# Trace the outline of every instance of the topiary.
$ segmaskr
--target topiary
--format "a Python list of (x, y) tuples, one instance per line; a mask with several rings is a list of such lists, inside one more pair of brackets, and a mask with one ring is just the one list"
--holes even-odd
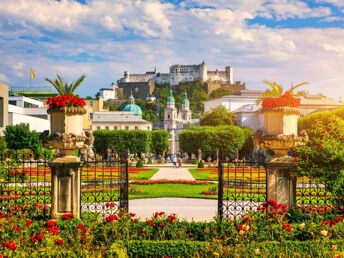
[(204, 166), (205, 168), (204, 163), (202, 159), (198, 162), (198, 166), (196, 167), (200, 168), (204, 168)]
[(139, 159), (136, 164), (136, 168), (142, 168), (144, 165), (143, 161), (141, 160), (143, 159)]

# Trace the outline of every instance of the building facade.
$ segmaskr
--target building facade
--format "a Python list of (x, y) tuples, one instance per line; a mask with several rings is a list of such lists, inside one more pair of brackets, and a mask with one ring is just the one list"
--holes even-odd
[(85, 108), (87, 112), (83, 116), (83, 129), (86, 130), (92, 130), (92, 122), (94, 115), (97, 112), (101, 112), (106, 111), (108, 110), (103, 108), (104, 103), (103, 98), (99, 97), (98, 99), (85, 99), (86, 104)]
[(93, 117), (92, 124), (92, 131), (104, 129), (107, 130), (152, 130), (152, 123), (141, 118), (128, 111), (108, 111), (106, 112), (95, 112)]
[(46, 130), (50, 130), (50, 117), (47, 113), (47, 107), (44, 107), (44, 103), (41, 101), (22, 96), (9, 96), (8, 101), (8, 124), (13, 125), (24, 123), (29, 124), (31, 130), (34, 130), (38, 132), (42, 132)]

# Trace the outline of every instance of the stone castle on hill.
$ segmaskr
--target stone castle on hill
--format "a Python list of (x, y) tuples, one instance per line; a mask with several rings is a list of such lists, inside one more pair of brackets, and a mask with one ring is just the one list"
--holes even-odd
[(196, 65), (181, 65), (177, 64), (170, 67), (170, 73), (163, 73), (157, 72), (155, 68), (154, 71), (149, 71), (144, 74), (131, 74), (127, 71), (124, 72), (124, 77), (118, 80), (118, 84), (125, 83), (146, 82), (153, 81), (158, 84), (167, 83), (172, 86), (177, 85), (182, 82), (201, 81), (199, 82), (214, 81), (220, 81), (228, 83), (233, 84), (233, 68), (229, 66), (225, 66), (225, 70), (221, 71), (217, 70), (213, 71), (208, 71), (208, 66), (204, 61), (200, 64)]

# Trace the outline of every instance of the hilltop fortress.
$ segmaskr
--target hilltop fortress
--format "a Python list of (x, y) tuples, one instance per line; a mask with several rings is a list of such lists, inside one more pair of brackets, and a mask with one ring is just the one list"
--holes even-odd
[(125, 83), (136, 83), (140, 82), (142, 83), (152, 81), (157, 84), (168, 83), (172, 86), (177, 85), (182, 82), (198, 81), (202, 82), (213, 81), (220, 81), (228, 83), (233, 85), (233, 68), (229, 66), (226, 66), (224, 71), (220, 71), (216, 69), (215, 71), (208, 71), (208, 66), (204, 61), (200, 64), (196, 65), (181, 65), (177, 64), (170, 67), (170, 73), (163, 73), (157, 72), (155, 68), (154, 71), (149, 71), (144, 74), (131, 74), (127, 71), (124, 72), (124, 77), (118, 80), (118, 84)]

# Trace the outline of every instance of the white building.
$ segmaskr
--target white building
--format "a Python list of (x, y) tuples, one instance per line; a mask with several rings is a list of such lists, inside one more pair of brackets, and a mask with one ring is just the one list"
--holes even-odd
[(13, 125), (24, 123), (28, 123), (31, 130), (34, 130), (38, 132), (42, 132), (46, 130), (50, 130), (50, 118), (47, 112), (47, 108), (43, 106), (43, 102), (37, 100), (22, 96), (9, 96), (8, 113), (8, 124)]
[(117, 84), (116, 86), (113, 82), (112, 84), (112, 87), (106, 88), (101, 88), (96, 95), (97, 98), (103, 98), (104, 101), (113, 100), (117, 98), (116, 94)]
[(161, 73), (157, 72), (155, 67), (154, 71), (149, 71), (144, 74), (131, 74), (127, 71), (124, 72), (124, 77), (118, 80), (118, 83), (139, 82), (144, 82), (153, 81), (158, 84), (167, 83), (171, 85), (177, 85), (181, 82), (200, 81), (200, 82), (211, 81), (222, 81), (227, 82), (233, 84), (233, 68), (229, 66), (226, 66), (224, 71), (220, 71), (216, 69), (215, 71), (208, 71), (208, 67), (203, 60), (202, 64), (194, 65), (181, 65), (177, 64), (170, 67), (170, 73)]
[[(236, 95), (224, 96), (220, 98), (204, 102), (204, 111), (207, 112), (213, 108), (222, 105), (226, 107), (230, 111), (234, 113), (234, 117), (235, 121), (238, 125), (252, 128), (255, 131), (263, 128), (263, 117), (260, 113), (258, 104), (260, 95), (261, 95), (262, 91), (252, 90), (244, 90)], [(334, 109), (339, 107), (344, 104), (329, 98), (319, 95), (305, 95), (307, 96), (298, 97), (301, 99), (300, 108), (301, 116), (314, 112), (322, 110)]]
[(96, 112), (93, 114), (92, 125), (92, 131), (103, 129), (108, 130), (152, 130), (152, 123), (143, 119), (136, 115), (131, 112), (125, 111), (108, 111), (106, 112)]

